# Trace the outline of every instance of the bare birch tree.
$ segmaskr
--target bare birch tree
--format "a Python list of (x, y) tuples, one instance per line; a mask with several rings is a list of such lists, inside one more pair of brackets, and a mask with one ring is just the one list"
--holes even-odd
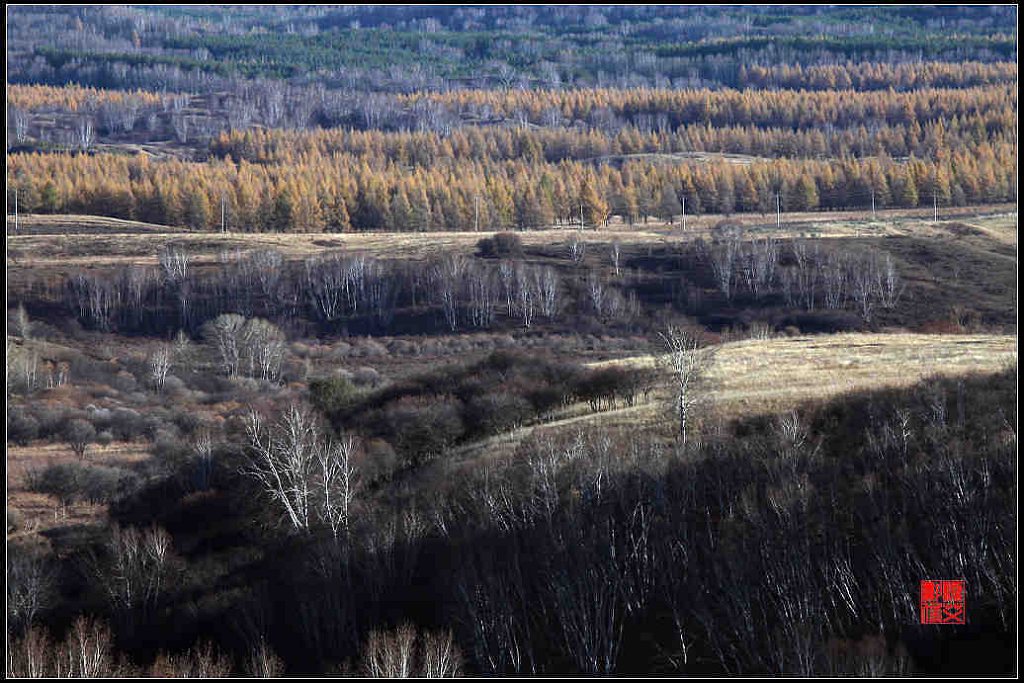
[(740, 250), (741, 244), (738, 231), (732, 230), (726, 232), (723, 238), (712, 246), (709, 253), (713, 272), (719, 289), (729, 302), (732, 298), (734, 293), (734, 285), (740, 258)]
[(616, 278), (621, 275), (621, 243), (618, 239), (614, 239), (610, 246), (610, 256)]
[(209, 429), (200, 430), (192, 442), (192, 450), (195, 467), (195, 486), (200, 490), (208, 489), (211, 485), (213, 470), (213, 436)]
[(178, 283), (186, 279), (188, 275), (188, 271), (191, 259), (188, 253), (176, 247), (169, 247), (161, 250), (158, 255), (158, 259), (164, 271), (165, 276), (167, 280), (173, 283)]
[(506, 313), (510, 318), (514, 313), (516, 290), (515, 284), (516, 262), (506, 259), (500, 262), (498, 269), (503, 294), (506, 301)]
[(863, 258), (852, 265), (850, 282), (852, 295), (858, 311), (865, 322), (869, 322), (873, 316), (876, 303), (877, 284), (875, 272), (876, 265), (871, 258)]
[(701, 391), (700, 383), (713, 363), (714, 350), (703, 345), (698, 335), (678, 327), (671, 325), (659, 335), (664, 352), (659, 359), (660, 364), (670, 373), (673, 392), (673, 404), (677, 422), (677, 434), (682, 444), (686, 444), (690, 419), (693, 411), (705, 398)]
[(392, 265), (385, 261), (379, 260), (369, 260), (365, 266), (365, 306), (369, 309), (377, 323), (381, 325), (388, 325), (393, 317), (395, 305), (398, 295), (398, 282)]
[(792, 244), (792, 253), (796, 266), (793, 272), (795, 276), (796, 293), (805, 309), (809, 311), (814, 310), (821, 263), (819, 248), (817, 242), (811, 248), (805, 240), (795, 240)]
[(362, 673), (369, 677), (409, 678), (414, 677), (454, 677), (462, 675), (462, 657), (450, 632), (433, 632), (419, 633), (413, 625), (406, 623), (389, 632), (377, 630), (371, 632), (363, 651)]
[(142, 532), (129, 526), (125, 528), (115, 526), (107, 545), (109, 561), (94, 565), (94, 572), (105, 590), (109, 601), (115, 609), (127, 611), (140, 607), (154, 607), (163, 590), (171, 556), (171, 536), (164, 530), (156, 526)]
[(91, 116), (86, 115), (78, 118), (76, 124), (76, 133), (78, 146), (83, 151), (91, 148), (95, 141), (95, 122)]
[(445, 319), (452, 332), (458, 329), (464, 277), (467, 269), (467, 260), (463, 257), (455, 255), (450, 255), (445, 257), (434, 266), (433, 271), (437, 292)]
[(847, 286), (849, 278), (849, 266), (842, 254), (831, 253), (826, 259), (821, 269), (824, 305), (830, 309), (839, 309), (843, 307), (847, 298)]
[(28, 112), (21, 108), (10, 107), (9, 111), (10, 119), (10, 124), (14, 140), (16, 143), (20, 144), (26, 141), (28, 137), (29, 125), (29, 117)]
[(311, 257), (305, 261), (305, 285), (313, 307), (321, 318), (327, 321), (337, 320), (342, 314), (348, 278), (343, 258), (337, 252)]
[(515, 280), (516, 298), (514, 307), (515, 313), (522, 321), (525, 327), (529, 328), (532, 324), (535, 317), (538, 300), (538, 294), (536, 290), (536, 280), (531, 276), (532, 270), (527, 266), (518, 263), (515, 273)]
[(240, 332), (240, 340), (242, 348), (242, 354), (247, 362), (249, 376), (265, 381), (275, 382), (279, 379), (281, 367), (285, 354), (285, 336), (273, 323), (261, 318), (255, 318), (245, 322)]
[(245, 668), (248, 675), (255, 678), (279, 678), (283, 676), (284, 670), (284, 663), (269, 647), (262, 635), (257, 644), (252, 647)]
[(768, 290), (774, 280), (778, 256), (777, 244), (773, 238), (769, 237), (764, 240), (755, 240), (747, 245), (743, 252), (741, 270), (744, 279), (755, 298), (760, 299)]
[(363, 655), (363, 667), (365, 675), (369, 677), (407, 678), (415, 676), (415, 660), (416, 630), (411, 624), (405, 623), (390, 633), (377, 630), (370, 633)]
[(472, 326), (480, 328), (487, 327), (493, 322), (497, 305), (497, 286), (494, 274), (490, 268), (483, 266), (470, 267), (467, 274), (468, 306)]
[(356, 443), (350, 437), (333, 444), (323, 436), (311, 410), (292, 404), (274, 426), (266, 428), (263, 418), (256, 410), (250, 413), (247, 428), (250, 444), (242, 472), (256, 480), (264, 491), (279, 508), (293, 530), (308, 534), (318, 523), (327, 526), (336, 538), (347, 529), (357, 485), (355, 468), (351, 462)]
[(605, 313), (607, 294), (607, 290), (603, 281), (599, 273), (592, 270), (588, 275), (587, 284), (587, 292), (590, 304), (596, 315), (600, 317)]
[(222, 370), (230, 377), (236, 376), (239, 372), (242, 355), (242, 331), (246, 321), (243, 316), (235, 314), (223, 314), (206, 323), (203, 328), (203, 336), (212, 343), (218, 355)]
[(188, 142), (190, 125), (192, 118), (186, 114), (174, 113), (170, 118), (175, 137), (178, 142), (183, 144)]
[(54, 677), (83, 678), (113, 677), (117, 675), (113, 654), (113, 634), (105, 623), (84, 616), (78, 618), (72, 625), (68, 638), (54, 653)]
[(539, 296), (541, 314), (546, 318), (550, 320), (557, 314), (559, 307), (560, 281), (557, 272), (551, 267), (544, 267), (535, 272), (537, 288)]
[(309, 530), (311, 522), (310, 510), (313, 487), (312, 478), (320, 435), (312, 415), (307, 411), (292, 404), (274, 429), (268, 430), (264, 427), (262, 415), (254, 411), (250, 413), (247, 428), (250, 444), (248, 460), (242, 472), (256, 480), (270, 497), (282, 510), (293, 529), (301, 531)]
[(40, 612), (48, 607), (53, 596), (54, 582), (54, 574), (44, 558), (33, 552), (12, 546), (8, 550), (7, 589), (7, 611), (9, 626), (19, 629), (31, 626)]
[(319, 468), (317, 484), (320, 489), (322, 516), (329, 526), (335, 538), (348, 531), (351, 514), (351, 509), (358, 485), (357, 471), (353, 464), (353, 457), (356, 447), (355, 438), (347, 434), (339, 441), (322, 448), (317, 456)]
[(568, 249), (569, 255), (572, 261), (577, 264), (583, 261), (586, 251), (586, 243), (582, 238), (580, 233), (574, 233), (570, 238), (568, 244)]
[(162, 393), (166, 380), (168, 374), (172, 366), (173, 354), (171, 346), (167, 344), (160, 344), (152, 353), (148, 360), (150, 374), (150, 378), (157, 393)]
[(890, 254), (885, 254), (884, 263), (875, 268), (876, 286), (879, 302), (883, 308), (891, 310), (895, 308), (905, 288)]

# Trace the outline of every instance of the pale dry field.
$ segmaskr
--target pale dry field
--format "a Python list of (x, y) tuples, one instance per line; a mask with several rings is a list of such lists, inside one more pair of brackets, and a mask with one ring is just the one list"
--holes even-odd
[[(706, 389), (716, 412), (731, 415), (777, 412), (807, 401), (827, 398), (859, 390), (906, 386), (933, 375), (955, 376), (978, 372), (995, 372), (1016, 363), (1016, 335), (943, 335), (900, 333), (845, 333), (840, 334), (745, 340), (727, 343), (717, 347), (706, 381)], [(603, 363), (651, 367), (656, 363), (655, 356), (642, 356)]]
[(14, 216), (7, 215), (7, 229), (8, 237), (21, 237), (35, 235), (87, 234), (94, 235), (117, 234), (158, 233), (185, 232), (184, 230), (161, 225), (101, 216), (61, 214), (57, 215), (41, 214), (22, 214), (16, 223)]
[[(897, 333), (849, 333), (729, 342), (715, 348), (714, 359), (703, 386), (707, 399), (701, 410), (706, 415), (726, 419), (781, 412), (811, 401), (833, 398), (851, 392), (911, 385), (931, 376), (960, 376), (968, 374), (997, 372), (1016, 363), (1016, 337), (1012, 335), (940, 335)], [(672, 419), (666, 409), (669, 389), (663, 384), (653, 391), (649, 400), (634, 406), (593, 413), (584, 405), (575, 405), (554, 421), (525, 427), (465, 447), (459, 456), (506, 455), (525, 437), (538, 432), (599, 425), (609, 427), (647, 426)], [(613, 365), (655, 368), (657, 357), (648, 355), (589, 364), (593, 367)]]
[[(29, 215), (20, 218), (20, 231), (15, 235), (12, 218), (8, 217), (7, 252), (10, 266), (64, 269), (132, 264), (156, 264), (158, 251), (170, 245), (192, 252), (195, 263), (214, 263), (222, 253), (236, 250), (277, 249), (288, 259), (301, 259), (322, 251), (338, 249), (387, 258), (424, 258), (445, 253), (474, 254), (479, 240), (494, 231), (402, 233), (383, 232), (302, 234), (190, 232), (149, 224), (90, 216), (51, 216)], [(957, 235), (947, 226), (962, 222), (977, 231), (976, 236), (1016, 245), (1016, 205), (997, 205), (943, 211), (935, 223), (929, 209), (878, 211), (877, 220), (871, 220), (862, 212), (784, 214), (782, 227), (777, 227), (774, 216), (736, 215), (728, 219), (744, 227), (749, 237), (849, 237), (872, 238), (905, 236), (949, 238)], [(723, 216), (709, 215), (688, 219), (685, 233), (678, 222), (674, 225), (653, 221), (630, 226), (614, 221), (602, 229), (581, 231), (575, 227), (559, 227), (517, 233), (527, 247), (565, 244), (575, 235), (590, 243), (608, 243), (615, 240), (630, 244), (667, 245), (707, 237)]]

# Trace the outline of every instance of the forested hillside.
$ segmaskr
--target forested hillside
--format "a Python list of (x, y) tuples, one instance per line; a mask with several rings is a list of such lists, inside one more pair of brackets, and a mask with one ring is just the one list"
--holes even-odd
[[(18, 25), (46, 28), (11, 43), (13, 83), (9, 100), (9, 187), (24, 212), (95, 214), (205, 230), (328, 232), (375, 230), (503, 229), (680, 219), (685, 214), (966, 206), (1016, 199), (1016, 69), (996, 8), (877, 9), (853, 19), (849, 9), (798, 9), (786, 15), (766, 10), (645, 8), (438, 8), (393, 16), (383, 8), (298, 9), (285, 20), (272, 7), (241, 12), (88, 8), (65, 11), (16, 9)], [(60, 50), (39, 45), (51, 35), (63, 35)], [(461, 78), (459, 69), (491, 76)]]

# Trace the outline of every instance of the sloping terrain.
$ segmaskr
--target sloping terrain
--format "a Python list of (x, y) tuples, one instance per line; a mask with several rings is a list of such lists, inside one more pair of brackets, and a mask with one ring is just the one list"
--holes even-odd
[[(730, 342), (718, 347), (703, 390), (708, 394), (704, 413), (728, 417), (742, 417), (780, 412), (813, 401), (865, 390), (909, 386), (931, 376), (960, 376), (976, 373), (996, 372), (1016, 362), (1016, 336), (1007, 335), (934, 335), (901, 333), (856, 334), (852, 333)], [(458, 455), (464, 458), (487, 453), (492, 456), (509, 452), (525, 437), (534, 433), (594, 426), (644, 426), (671, 419), (665, 412), (668, 388), (662, 385), (638, 405), (594, 412), (581, 405), (568, 410), (566, 415), (548, 423), (528, 426), (466, 446)], [(655, 356), (641, 356), (592, 364), (592, 366), (621, 365), (649, 368), (657, 365)]]

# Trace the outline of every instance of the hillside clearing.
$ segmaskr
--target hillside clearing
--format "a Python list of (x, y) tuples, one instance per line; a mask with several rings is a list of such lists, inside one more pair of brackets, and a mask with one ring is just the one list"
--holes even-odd
[[(826, 398), (853, 391), (910, 385), (932, 375), (956, 376), (976, 372), (994, 372), (1016, 361), (1016, 337), (1012, 335), (940, 335), (897, 333), (843, 334), (748, 340), (726, 343), (719, 348), (707, 380), (716, 410), (728, 414), (745, 414), (781, 410), (806, 401)], [(648, 368), (656, 362), (654, 356), (643, 356), (600, 363), (594, 365), (622, 364)]]
[[(338, 249), (390, 258), (424, 258), (443, 253), (474, 253), (480, 239), (494, 233), (493, 228), (474, 232), (443, 231), (416, 233), (373, 232), (332, 234), (190, 232), (158, 225), (92, 216), (24, 215), (19, 220), (19, 231), (15, 234), (13, 217), (8, 218), (8, 257), (17, 266), (68, 268), (132, 264), (156, 264), (158, 250), (171, 245), (189, 250), (197, 263), (214, 262), (223, 251), (265, 249), (277, 249), (288, 259), (300, 259), (325, 250)], [(680, 226), (654, 222), (629, 226), (616, 221), (599, 230), (580, 231), (575, 226), (517, 232), (526, 247), (564, 244), (574, 235), (581, 235), (584, 241), (594, 243), (621, 243), (656, 246), (710, 237), (712, 228), (723, 220), (744, 227), (750, 237), (796, 238), (800, 237), (859, 238), (912, 236), (947, 239), (965, 236), (990, 240), (1009, 245), (1016, 245), (1016, 214), (1012, 205), (987, 206), (944, 211), (937, 223), (932, 221), (931, 211), (913, 210), (878, 211), (878, 220), (865, 220), (863, 212), (845, 212), (786, 214), (780, 229), (773, 218), (749, 214), (726, 217), (715, 215), (688, 218), (685, 234)]]
[[(707, 382), (710, 412), (725, 419), (783, 411), (810, 401), (826, 399), (855, 391), (907, 386), (936, 375), (949, 376), (996, 372), (1016, 362), (1016, 337), (1012, 335), (934, 335), (899, 333), (855, 333), (730, 342), (719, 346)], [(663, 385), (643, 404), (606, 411), (579, 413), (541, 425), (529, 426), (473, 444), (459, 452), (463, 456), (487, 451), (490, 456), (511, 451), (524, 437), (537, 432), (589, 425), (628, 427), (650, 426), (661, 418), (666, 389)], [(590, 367), (618, 366), (653, 367), (656, 362), (654, 355), (591, 363)]]

